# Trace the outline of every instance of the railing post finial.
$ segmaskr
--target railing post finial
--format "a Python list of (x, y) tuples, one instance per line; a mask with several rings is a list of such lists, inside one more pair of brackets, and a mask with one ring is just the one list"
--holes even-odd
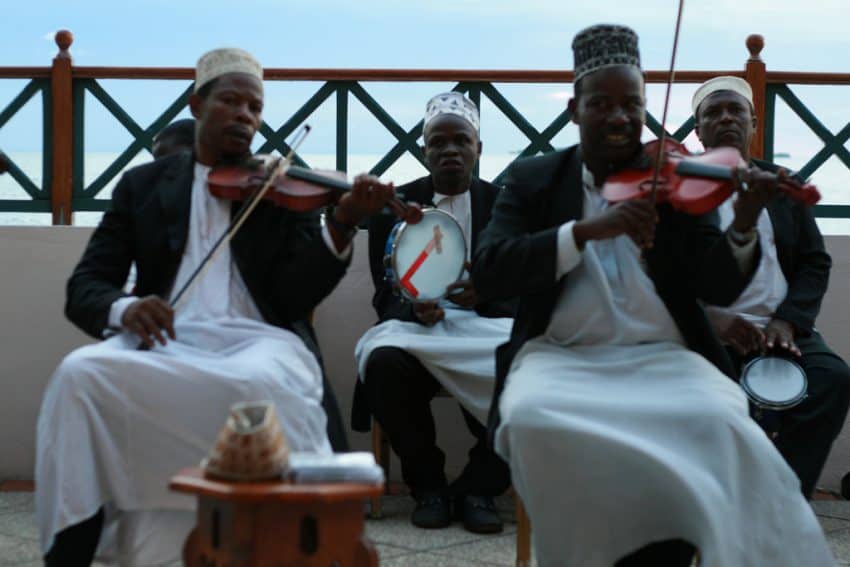
[(746, 63), (744, 77), (751, 86), (753, 94), (753, 109), (758, 124), (751, 142), (750, 152), (752, 157), (761, 158), (765, 157), (765, 137), (766, 115), (767, 85), (767, 78), (766, 65), (759, 55), (765, 44), (764, 37), (758, 34), (752, 34), (747, 37), (746, 44), (750, 56)]
[(761, 60), (760, 54), (763, 49), (765, 44), (764, 37), (759, 34), (750, 34), (746, 40), (746, 47), (748, 48), (750, 55), (750, 61), (756, 61)]
[(50, 80), (53, 131), (52, 136), (52, 179), (50, 195), (53, 224), (71, 224), (73, 181), (73, 84), (72, 58), (68, 50), (73, 41), (73, 34), (67, 30), (59, 30), (53, 38), (61, 51), (53, 58)]
[(73, 35), (71, 31), (66, 29), (58, 30), (54, 37), (55, 42), (59, 49), (59, 52), (55, 58), (62, 59), (71, 59), (69, 49), (73, 42)]

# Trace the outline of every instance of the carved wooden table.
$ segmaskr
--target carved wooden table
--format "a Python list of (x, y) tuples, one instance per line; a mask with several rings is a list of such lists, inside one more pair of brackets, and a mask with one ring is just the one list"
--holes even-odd
[(383, 492), (382, 486), (354, 484), (294, 484), (277, 481), (251, 482), (227, 482), (205, 478), (200, 468), (189, 468), (181, 471), (171, 479), (170, 488), (176, 491), (196, 494), (198, 498), (197, 524), (187, 539), (183, 552), (184, 565), (190, 567), (370, 567), (378, 565), (377, 553), (363, 533), (364, 521), (364, 501)]

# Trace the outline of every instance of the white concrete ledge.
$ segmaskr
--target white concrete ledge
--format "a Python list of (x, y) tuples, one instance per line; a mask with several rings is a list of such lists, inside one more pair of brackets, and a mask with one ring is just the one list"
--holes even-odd
[[(0, 227), (0, 369), (0, 452), (0, 479), (29, 479), (33, 474), (35, 426), (37, 413), (44, 387), (53, 370), (67, 352), (91, 340), (66, 321), (63, 315), (65, 282), (81, 254), (92, 229), (77, 227)], [(366, 234), (361, 232), (356, 239), (353, 263), (342, 283), (317, 311), (315, 322), (330, 379), (334, 385), (347, 424), (355, 377), (353, 349), (358, 338), (376, 320), (371, 305), (372, 285), (368, 267)], [(834, 263), (829, 292), (825, 300), (818, 326), (831, 346), (846, 359), (850, 356), (850, 335), (847, 331), (850, 320), (850, 236), (827, 237), (827, 244)], [(448, 399), (434, 402), (440, 442), (448, 456), (448, 475), (454, 475), (461, 469), (472, 442), (455, 403)], [(850, 427), (846, 429), (835, 447), (822, 480), (824, 486), (837, 490), (842, 475), (850, 469)], [(355, 449), (369, 448), (369, 436), (349, 432)], [(396, 462), (392, 476), (398, 478), (399, 467)]]

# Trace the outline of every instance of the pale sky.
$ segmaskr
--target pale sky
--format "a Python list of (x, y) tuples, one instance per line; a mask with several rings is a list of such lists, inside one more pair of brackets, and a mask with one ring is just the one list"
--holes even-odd
[[(644, 69), (659, 70), (668, 66), (677, 0), (595, 0), (582, 3), (568, 0), (455, 0), (448, 2), (417, 0), (264, 0), (181, 2), (176, 0), (78, 1), (34, 1), (5, 3), (0, 65), (49, 65), (55, 50), (51, 34), (62, 27), (72, 30), (76, 38), (71, 50), (76, 65), (119, 66), (193, 66), (199, 55), (213, 47), (236, 46), (249, 50), (267, 67), (380, 68), (571, 69), (571, 39), (578, 30), (598, 22), (614, 22), (629, 25), (639, 33)], [(677, 69), (743, 69), (747, 54), (744, 43), (748, 33), (761, 33), (767, 40), (762, 56), (771, 70), (850, 72), (850, 35), (846, 31), (850, 0), (686, 0)], [(182, 82), (103, 81), (103, 85), (144, 128), (189, 84)], [(560, 112), (571, 92), (570, 85), (496, 85), (541, 130)], [(449, 84), (382, 84), (364, 85), (405, 128), (417, 123), (429, 95), (453, 87)], [(849, 87), (801, 87), (798, 94), (833, 132), (847, 124)], [(126, 132), (89, 97), (86, 109), (86, 151), (121, 151), (130, 140)], [(351, 102), (350, 152), (384, 153), (393, 140), (358, 103)], [(267, 84), (267, 120), (276, 128), (321, 85), (317, 83)], [(40, 111), (35, 101), (0, 131), (0, 149), (40, 150)], [(525, 139), (486, 102), (482, 106), (484, 151), (509, 152), (522, 148)], [(333, 152), (334, 103), (331, 99), (311, 118), (318, 124), (307, 152)], [(675, 86), (670, 129), (688, 117), (692, 85)], [(809, 151), (811, 133), (800, 131), (777, 144), (777, 151)], [(25, 81), (1, 80), (0, 110), (23, 88)], [(664, 91), (652, 87), (648, 93), (650, 110), (659, 116)], [(778, 123), (777, 130), (795, 128), (799, 121), (789, 114), (787, 127)], [(570, 131), (555, 140), (562, 145), (574, 141)]]

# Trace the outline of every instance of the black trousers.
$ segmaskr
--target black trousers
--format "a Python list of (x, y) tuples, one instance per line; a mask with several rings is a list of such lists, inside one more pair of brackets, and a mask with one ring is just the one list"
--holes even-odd
[(673, 539), (649, 544), (615, 562), (614, 567), (689, 567), (697, 550), (692, 544), (680, 539)]
[[(806, 373), (808, 388), (808, 397), (797, 406), (781, 412), (778, 417), (778, 435), (775, 441), (776, 447), (800, 479), (803, 494), (807, 497), (811, 496), (829, 454), (833, 442), (840, 432), (850, 405), (850, 367), (827, 346), (819, 334), (815, 333), (795, 340), (803, 355), (797, 361)], [(730, 349), (730, 355), (738, 365), (745, 361)]]
[(343, 423), (337, 400), (332, 387), (326, 376), (323, 374), (323, 395), (321, 404), (326, 414), (327, 420), (326, 428), (330, 444), (334, 452), (347, 452), (350, 450), (347, 437)]
[(418, 359), (397, 347), (381, 347), (372, 352), (366, 366), (365, 393), (374, 417), (388, 435), (391, 446), (400, 459), (403, 478), (415, 497), (431, 490), (446, 491), (455, 496), (466, 495), (495, 496), (505, 491), (511, 485), (508, 465), (488, 446), (486, 428), (462, 407), (461, 408), (467, 427), (477, 441), (469, 453), (469, 461), (458, 478), (448, 487), (444, 470), (445, 454), (436, 446), (436, 429), (430, 403), (440, 389), (440, 384), (425, 368)]
[(104, 520), (103, 509), (99, 509), (95, 515), (77, 524), (72, 525), (58, 533), (55, 538), (54, 543), (44, 558), (45, 567), (87, 567), (91, 565), (99, 542)]

